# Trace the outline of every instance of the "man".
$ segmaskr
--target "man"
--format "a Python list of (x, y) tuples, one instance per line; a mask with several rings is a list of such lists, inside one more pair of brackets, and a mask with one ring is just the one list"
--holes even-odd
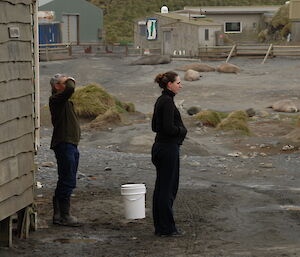
[(80, 138), (80, 129), (79, 122), (74, 110), (73, 104), (69, 99), (75, 91), (75, 81), (73, 78), (60, 74), (56, 74), (51, 78), (50, 82), (52, 90), (52, 95), (49, 99), (49, 104), (53, 128), (53, 133), (50, 148), (55, 152), (55, 156), (57, 160), (58, 174), (58, 180), (53, 199), (53, 224), (68, 226), (78, 226), (80, 225), (75, 217), (70, 215), (70, 200), (73, 190), (76, 186), (76, 177), (79, 159), (79, 152), (77, 148)]

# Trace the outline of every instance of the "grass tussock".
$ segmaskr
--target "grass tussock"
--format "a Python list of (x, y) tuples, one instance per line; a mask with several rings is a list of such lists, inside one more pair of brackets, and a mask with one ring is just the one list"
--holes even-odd
[[(100, 85), (94, 84), (90, 84), (76, 89), (71, 99), (74, 104), (75, 111), (79, 117), (93, 119), (100, 115), (105, 114), (108, 110), (112, 109), (116, 112), (121, 113), (127, 112), (126, 108), (129, 109), (126, 104), (124, 104), (116, 98), (105, 91)], [(131, 108), (134, 109), (134, 104)]]
[(218, 112), (207, 110), (203, 111), (201, 111), (194, 116), (195, 119), (200, 121), (206, 126), (216, 127), (221, 121), (221, 119), (218, 113)]
[(135, 112), (136, 111), (135, 106), (132, 102), (126, 102), (124, 103), (123, 104), (123, 105), (126, 111), (129, 112)]
[(227, 131), (235, 131), (245, 135), (250, 135), (250, 130), (248, 126), (247, 121), (239, 119), (227, 117), (221, 121), (217, 127), (217, 129)]
[(113, 107), (109, 109), (103, 114), (98, 115), (89, 125), (90, 128), (97, 129), (101, 129), (107, 127), (109, 124), (109, 126), (114, 125), (118, 125), (122, 124), (123, 120), (122, 117), (122, 113), (119, 112), (118, 107)]
[(248, 120), (248, 116), (246, 112), (241, 110), (232, 112), (228, 115), (228, 119), (234, 119), (241, 120), (246, 122)]

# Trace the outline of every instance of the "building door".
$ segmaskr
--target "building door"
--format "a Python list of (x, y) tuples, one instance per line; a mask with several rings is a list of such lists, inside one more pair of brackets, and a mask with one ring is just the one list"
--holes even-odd
[(79, 14), (63, 14), (62, 17), (62, 42), (65, 43), (72, 43), (79, 44)]
[(163, 34), (163, 54), (172, 54), (171, 49), (171, 31), (164, 31)]

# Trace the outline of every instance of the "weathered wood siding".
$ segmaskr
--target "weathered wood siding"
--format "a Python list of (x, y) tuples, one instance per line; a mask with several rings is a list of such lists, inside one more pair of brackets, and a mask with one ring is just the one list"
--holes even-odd
[[(0, 3), (0, 106), (0, 221), (27, 206), (33, 202), (34, 172), (33, 158), (34, 154), (34, 125), (33, 114), (34, 110), (33, 95), (34, 90), (33, 79), (33, 74), (32, 27), (31, 8), (32, 0), (2, 0)], [(19, 28), (19, 37), (10, 37), (9, 28), (14, 27)]]

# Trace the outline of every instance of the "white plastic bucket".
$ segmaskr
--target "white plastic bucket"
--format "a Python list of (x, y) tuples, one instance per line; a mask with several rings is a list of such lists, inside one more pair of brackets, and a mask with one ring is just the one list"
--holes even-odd
[(123, 196), (124, 208), (125, 218), (128, 219), (140, 219), (145, 218), (145, 198), (146, 188), (144, 184), (125, 184), (121, 186), (121, 195)]

